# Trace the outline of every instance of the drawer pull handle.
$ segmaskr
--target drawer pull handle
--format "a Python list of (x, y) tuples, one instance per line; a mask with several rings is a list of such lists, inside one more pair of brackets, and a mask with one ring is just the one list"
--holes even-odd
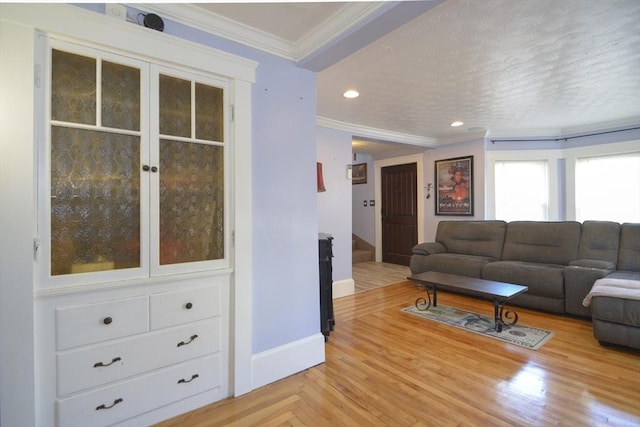
[(191, 336), (189, 341), (186, 342), (182, 341), (176, 345), (178, 346), (177, 347), (183, 346), (189, 344), (195, 340), (198, 336), (199, 335), (195, 334)]
[(189, 310), (193, 307), (193, 304), (190, 302), (188, 302), (185, 306), (186, 309)]
[(189, 383), (195, 379), (199, 377), (199, 375), (198, 374), (194, 374), (189, 380), (183, 379), (178, 380), (178, 384), (185, 383)]
[(108, 325), (112, 323), (113, 319), (111, 317), (107, 317), (103, 319), (103, 323), (106, 325)]
[(117, 358), (113, 358), (111, 362), (109, 363), (98, 362), (93, 365), (94, 368), (101, 367), (106, 367), (111, 365), (117, 362), (123, 360), (119, 357), (115, 357)]
[(96, 410), (103, 410), (112, 408), (116, 405), (123, 402), (123, 398), (119, 398), (115, 400), (114, 399), (113, 404), (112, 404), (108, 406), (104, 404), (102, 404), (96, 407)]

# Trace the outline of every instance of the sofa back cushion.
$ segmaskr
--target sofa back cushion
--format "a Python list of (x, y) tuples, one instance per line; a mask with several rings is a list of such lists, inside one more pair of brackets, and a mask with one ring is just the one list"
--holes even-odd
[(506, 222), (497, 220), (479, 221), (445, 221), (439, 223), (436, 235), (436, 242), (443, 244), (449, 253), (472, 255), (487, 257), (498, 260), (501, 256), (504, 241), (506, 226)]
[(612, 262), (614, 267), (617, 262), (620, 239), (620, 224), (616, 222), (604, 221), (584, 221), (582, 225), (582, 231), (577, 258), (583, 260), (599, 260)]
[(640, 271), (640, 223), (625, 223), (621, 225), (620, 244), (618, 258), (618, 270), (633, 271)]
[(550, 264), (567, 265), (577, 257), (581, 231), (581, 224), (577, 222), (514, 221), (508, 224), (506, 233), (502, 259), (510, 261), (521, 261)]

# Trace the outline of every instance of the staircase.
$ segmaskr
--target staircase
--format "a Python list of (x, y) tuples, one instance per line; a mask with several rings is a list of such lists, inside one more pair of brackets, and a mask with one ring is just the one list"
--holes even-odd
[(359, 262), (375, 261), (375, 248), (370, 244), (354, 234), (352, 236), (352, 264), (361, 263)]

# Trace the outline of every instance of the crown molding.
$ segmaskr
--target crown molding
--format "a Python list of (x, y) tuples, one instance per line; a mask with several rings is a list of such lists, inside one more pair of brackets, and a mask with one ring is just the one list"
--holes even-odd
[(606, 130), (618, 129), (622, 130), (640, 125), (640, 116), (624, 119), (562, 128), (546, 128), (524, 129), (512, 130), (514, 129), (492, 129), (487, 132), (485, 138), (497, 140), (504, 139), (519, 139), (546, 138), (561, 139), (567, 136), (586, 134)]
[(337, 11), (320, 25), (311, 31), (296, 43), (284, 39), (223, 16), (202, 9), (192, 4), (158, 3), (151, 4), (145, 3), (134, 3), (126, 5), (139, 10), (151, 12), (216, 36), (221, 37), (264, 52), (297, 62), (312, 54), (323, 46), (341, 38), (354, 27), (368, 20), (371, 16), (376, 15), (390, 7), (384, 2), (353, 2), (346, 5)]
[(386, 2), (352, 2), (347, 4), (333, 14), (320, 25), (308, 33), (299, 40), (296, 46), (296, 60), (298, 62), (311, 55), (320, 48), (336, 40), (340, 39), (353, 28), (367, 21), (393, 5)]
[(575, 134), (581, 134), (613, 129), (620, 129), (636, 127), (640, 125), (640, 116), (619, 120), (598, 123), (581, 126), (562, 128), (562, 136), (567, 136)]
[(390, 131), (335, 120), (324, 117), (316, 116), (316, 124), (319, 126), (347, 132), (351, 133), (355, 136), (408, 144), (429, 148), (437, 147), (439, 145), (437, 139)]
[(499, 139), (510, 138), (512, 139), (537, 137), (542, 138), (548, 138), (555, 137), (562, 134), (562, 128), (533, 128), (531, 129), (489, 129), (486, 133), (485, 137), (488, 139)]
[(203, 10), (192, 4), (180, 4), (158, 3), (150, 4), (142, 3), (140, 4), (127, 4), (127, 6), (157, 14), (175, 21), (219, 37), (287, 59), (296, 61), (296, 47), (294, 43), (228, 18)]
[(468, 132), (462, 134), (456, 135), (452, 135), (438, 138), (439, 145), (444, 145), (471, 141), (479, 139), (484, 139), (488, 132), (482, 131), (472, 132), (468, 131)]

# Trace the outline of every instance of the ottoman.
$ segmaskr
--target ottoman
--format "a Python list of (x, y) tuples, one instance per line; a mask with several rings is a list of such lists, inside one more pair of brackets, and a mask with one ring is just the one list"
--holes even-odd
[(607, 278), (596, 280), (590, 292), (583, 301), (583, 305), (591, 307), (594, 335), (597, 340), (603, 345), (610, 344), (620, 345), (640, 350), (640, 280), (635, 280)]

